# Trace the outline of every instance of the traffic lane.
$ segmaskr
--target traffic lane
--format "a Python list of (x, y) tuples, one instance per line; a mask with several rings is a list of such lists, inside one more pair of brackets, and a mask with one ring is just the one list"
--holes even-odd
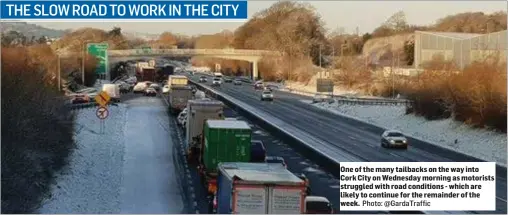
[[(309, 109), (301, 109), (297, 108), (296, 104), (287, 104), (281, 99), (276, 98), (273, 102), (259, 102), (256, 95), (243, 94), (240, 98), (249, 104), (254, 105), (263, 110), (288, 121), (302, 130), (315, 135), (316, 134), (324, 141), (341, 149), (345, 150), (362, 158), (368, 157), (371, 161), (416, 161), (419, 156), (428, 155), (425, 153), (418, 152), (414, 148), (406, 151), (394, 150), (388, 150), (381, 147), (379, 143), (380, 137), (360, 130), (354, 130), (329, 118), (324, 117), (311, 111), (303, 112)], [(242, 94), (241, 90), (229, 89), (229, 93), (236, 94)], [(433, 157), (426, 157), (421, 160), (436, 161)], [(306, 113), (299, 115), (293, 113)]]
[(183, 202), (184, 194), (179, 184), (181, 180), (178, 178), (181, 174), (177, 171), (173, 158), (173, 142), (170, 137), (170, 133), (166, 112), (167, 108), (159, 98), (139, 96), (126, 101), (127, 107), (125, 131), (125, 152), (123, 170), (123, 178), (121, 192), (121, 213), (171, 214), (184, 213), (188, 211)]
[[(290, 114), (297, 112), (304, 112), (308, 109), (303, 109), (291, 111), (283, 110), (285, 111), (274, 112), (273, 104), (280, 100), (276, 96), (276, 101), (272, 102), (260, 102), (259, 95), (257, 96), (252, 93), (244, 92), (236, 86), (229, 87), (224, 85), (219, 88), (215, 88), (235, 97), (240, 100), (270, 113), (271, 112), (276, 116), (282, 116), (291, 121), (293, 125), (298, 124), (305, 124), (310, 125), (305, 127), (299, 127), (303, 130), (308, 131), (316, 131), (329, 137), (335, 137), (329, 139), (335, 139), (338, 135), (334, 133), (349, 129), (347, 128), (336, 126), (342, 129), (334, 129), (329, 126), (326, 128), (314, 129), (320, 125), (319, 121), (309, 123), (309, 119), (302, 119), (301, 115)], [(389, 155), (388, 160), (383, 160), (375, 159), (371, 156), (363, 156), (372, 161), (412, 161), (443, 162), (452, 161), (416, 148), (410, 148), (405, 151), (385, 149), (376, 144), (372, 145), (374, 143), (379, 142), (379, 136), (370, 135), (372, 140), (366, 140), (362, 138), (348, 136), (348, 138), (355, 140), (353, 144), (357, 142), (363, 142), (363, 145), (371, 144), (378, 153), (382, 154)], [(498, 177), (496, 182), (497, 198), (496, 203), (501, 206), (498, 208), (506, 208), (506, 180), (501, 177)], [(305, 105), (304, 103), (298, 102), (291, 105), (286, 105), (287, 109)], [(322, 121), (330, 120), (319, 115), (315, 115), (311, 118), (316, 118)], [(359, 150), (352, 150), (352, 152), (357, 154), (363, 152)], [(349, 131), (348, 134), (357, 134), (356, 131)], [(316, 108), (309, 105), (305, 108)], [(325, 132), (333, 129), (334, 132)], [(328, 122), (328, 125), (335, 123), (333, 122)], [(314, 110), (318, 112), (324, 110)], [(500, 212), (504, 213), (505, 209)], [(271, 107), (268, 109), (264, 107)], [(342, 140), (336, 140), (337, 142)]]

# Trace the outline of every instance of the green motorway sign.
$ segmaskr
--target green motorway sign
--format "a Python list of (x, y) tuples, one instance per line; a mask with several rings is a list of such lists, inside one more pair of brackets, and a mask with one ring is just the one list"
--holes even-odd
[(96, 74), (106, 74), (107, 72), (107, 67), (108, 61), (107, 50), (109, 46), (109, 44), (105, 43), (90, 43), (88, 44), (87, 45), (87, 51), (90, 55), (94, 56), (99, 60), (98, 65), (96, 69)]

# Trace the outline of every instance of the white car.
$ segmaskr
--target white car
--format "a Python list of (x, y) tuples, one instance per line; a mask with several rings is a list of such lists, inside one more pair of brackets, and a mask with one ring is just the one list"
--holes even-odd
[(381, 136), (381, 146), (385, 148), (402, 148), (407, 149), (408, 145), (408, 143), (407, 139), (400, 131), (392, 130), (386, 130)]
[(149, 86), (150, 85), (146, 82), (140, 82), (138, 83), (134, 86), (133, 91), (135, 93), (142, 93), (146, 91), (146, 90)]
[(274, 97), (273, 93), (271, 92), (273, 91), (267, 90), (266, 90), (262, 92), (261, 97), (261, 101), (266, 101), (264, 100), (273, 101)]
[(170, 90), (169, 85), (164, 85), (162, 91), (164, 93), (169, 93)]
[(187, 116), (187, 112), (186, 109), (187, 111), (186, 107), (178, 116), (177, 118), (177, 122), (179, 125), (183, 125), (184, 123), (184, 119), (185, 121)]
[(220, 86), (222, 81), (221, 82), (221, 78), (216, 78), (218, 77), (214, 78), (213, 77), (212, 86)]
[(331, 96), (330, 95), (322, 94), (315, 94), (315, 96), (314, 96), (312, 101), (314, 102), (312, 103), (327, 102), (328, 102), (332, 100)]

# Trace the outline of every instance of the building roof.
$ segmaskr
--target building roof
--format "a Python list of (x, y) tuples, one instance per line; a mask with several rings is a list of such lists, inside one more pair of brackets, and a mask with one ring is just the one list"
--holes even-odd
[(467, 33), (449, 32), (442, 32), (424, 31), (416, 31), (414, 32), (421, 33), (430, 34), (438, 36), (447, 37), (455, 39), (467, 39), (483, 35), (484, 34)]
[(253, 163), (231, 162), (226, 162), (219, 165), (221, 172), (225, 174), (230, 178), (235, 178), (241, 181), (246, 181), (250, 183), (263, 184), (269, 183), (284, 184), (299, 184), (303, 183), (303, 180), (296, 176), (288, 170), (282, 165), (277, 163)]
[(242, 129), (249, 130), (251, 129), (249, 125), (244, 121), (236, 120), (235, 121), (229, 120), (207, 120), (207, 123), (210, 128), (214, 128), (231, 129)]

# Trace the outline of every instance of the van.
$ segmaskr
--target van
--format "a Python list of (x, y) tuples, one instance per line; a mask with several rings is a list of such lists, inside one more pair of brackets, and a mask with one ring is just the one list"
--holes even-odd
[(111, 101), (116, 102), (120, 102), (120, 89), (119, 85), (115, 84), (103, 84), (102, 92), (103, 91), (104, 91), (110, 96), (111, 100)]
[(251, 161), (249, 162), (257, 163), (261, 163), (265, 162), (266, 156), (266, 150), (263, 142), (259, 140), (252, 140), (251, 143)]

